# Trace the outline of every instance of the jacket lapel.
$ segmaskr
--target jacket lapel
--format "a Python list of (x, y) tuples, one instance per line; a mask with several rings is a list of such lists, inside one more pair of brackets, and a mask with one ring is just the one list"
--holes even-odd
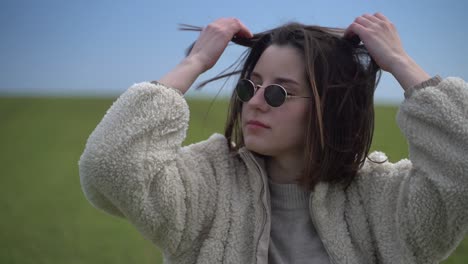
[(332, 262), (336, 264), (341, 263), (362, 263), (357, 255), (349, 233), (345, 212), (346, 199), (344, 191), (340, 185), (333, 185), (326, 183), (319, 183), (314, 190), (310, 203), (310, 211), (312, 219)]

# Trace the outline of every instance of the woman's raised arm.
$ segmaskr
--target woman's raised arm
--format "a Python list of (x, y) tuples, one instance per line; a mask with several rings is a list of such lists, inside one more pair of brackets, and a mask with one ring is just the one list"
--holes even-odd
[(223, 18), (215, 21), (203, 29), (200, 35), (190, 53), (184, 60), (171, 71), (161, 78), (159, 82), (169, 87), (176, 88), (184, 94), (198, 77), (201, 74), (214, 66), (227, 46), (228, 44), (235, 35), (248, 38), (254, 36), (241, 21), (235, 18)]

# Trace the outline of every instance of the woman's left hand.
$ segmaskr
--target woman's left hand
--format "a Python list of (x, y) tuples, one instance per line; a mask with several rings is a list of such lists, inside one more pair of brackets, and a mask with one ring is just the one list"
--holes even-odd
[(352, 24), (345, 30), (345, 37), (351, 37), (354, 35), (358, 35), (372, 57), (383, 70), (390, 72), (392, 71), (392, 66), (396, 64), (403, 59), (408, 56), (404, 50), (398, 33), (394, 24), (383, 15), (379, 13), (373, 15), (365, 14), (356, 18)]
[(399, 82), (405, 90), (410, 87), (431, 78), (406, 52), (403, 48), (399, 35), (393, 23), (380, 13), (372, 15), (365, 14), (355, 19), (353, 23), (345, 30), (344, 37), (351, 37), (357, 34), (374, 60), (382, 69), (391, 73)]

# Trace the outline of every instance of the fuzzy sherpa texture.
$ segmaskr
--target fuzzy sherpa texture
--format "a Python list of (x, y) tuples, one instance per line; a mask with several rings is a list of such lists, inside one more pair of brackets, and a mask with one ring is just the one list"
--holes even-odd
[[(141, 83), (134, 85), (119, 97), (90, 136), (79, 162), (80, 179), (85, 196), (95, 206), (113, 215), (127, 218), (144, 236), (164, 251), (165, 263), (266, 263), (270, 228), (269, 197), (265, 170), (261, 159), (244, 149), (237, 153), (229, 153), (225, 137), (217, 134), (202, 142), (181, 148), (187, 130), (189, 113), (185, 99), (177, 92), (160, 84)], [(311, 218), (333, 263), (438, 263), (449, 255), (464, 237), (468, 226), (468, 100), (468, 85), (459, 78), (447, 78), (437, 84), (410, 91), (400, 108), (397, 121), (409, 144), (409, 159), (395, 163), (385, 162), (380, 164), (367, 161), (352, 184), (346, 190), (339, 186), (322, 183), (317, 185), (310, 200)], [(386, 161), (385, 154), (376, 151), (369, 156), (373, 161)]]

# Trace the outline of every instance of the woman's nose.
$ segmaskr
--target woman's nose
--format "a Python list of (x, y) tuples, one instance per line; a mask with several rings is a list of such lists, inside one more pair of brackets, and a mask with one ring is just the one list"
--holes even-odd
[(264, 95), (264, 87), (258, 86), (253, 96), (248, 102), (248, 104), (255, 108), (256, 108), (260, 109), (264, 111), (268, 109), (269, 106), (265, 100)]

